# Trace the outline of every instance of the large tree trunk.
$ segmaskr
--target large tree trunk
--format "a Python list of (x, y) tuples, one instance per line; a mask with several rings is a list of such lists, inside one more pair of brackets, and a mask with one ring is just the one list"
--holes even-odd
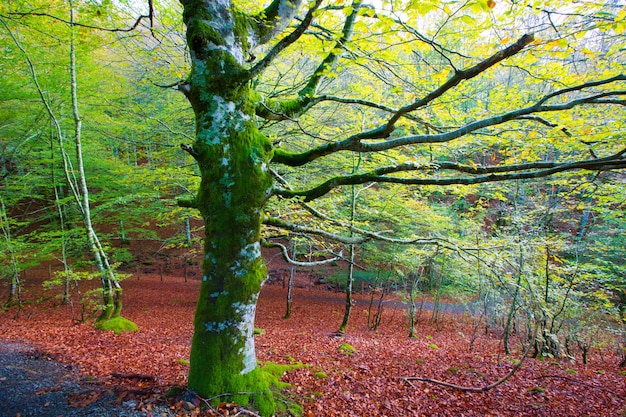
[[(253, 332), (257, 298), (266, 275), (266, 267), (260, 251), (260, 230), (262, 209), (270, 193), (272, 183), (267, 166), (271, 157), (271, 142), (259, 132), (254, 122), (254, 106), (250, 103), (248, 83), (237, 76), (243, 56), (242, 45), (234, 41), (233, 28), (233, 14), (227, 1), (209, 2), (194, 1), (184, 5), (193, 65), (186, 93), (194, 109), (196, 118), (196, 140), (191, 151), (199, 165), (202, 177), (200, 189), (193, 205), (201, 211), (205, 226), (203, 277), (194, 320), (194, 331), (190, 359), (189, 387), (205, 397), (246, 392), (263, 393), (269, 390), (257, 373)], [(230, 399), (242, 403), (253, 403), (268, 414), (273, 411), (273, 404), (265, 404), (272, 396), (268, 395), (236, 395)]]
[(194, 332), (190, 357), (189, 387), (205, 398), (233, 394), (229, 399), (241, 403), (252, 403), (265, 415), (273, 414), (275, 406), (266, 379), (258, 373), (253, 334), (257, 299), (267, 272), (260, 248), (260, 230), (263, 208), (271, 193), (272, 180), (268, 167), (272, 154), (271, 141), (258, 131), (255, 121), (256, 96), (250, 89), (251, 74), (245, 69), (245, 62), (255, 44), (267, 42), (277, 30), (282, 30), (291, 20), (301, 0), (274, 0), (262, 14), (252, 17), (235, 10), (230, 0), (180, 0), (184, 7), (183, 18), (187, 28), (187, 41), (190, 51), (192, 70), (187, 82), (180, 86), (194, 109), (196, 121), (196, 139), (192, 147), (182, 146), (197, 159), (201, 173), (201, 185), (195, 200), (182, 204), (200, 209), (205, 225), (205, 235), (202, 283), (194, 321)]
[[(251, 384), (258, 382), (254, 374), (256, 363), (253, 334), (256, 303), (262, 284), (266, 277), (266, 267), (260, 251), (260, 229), (262, 209), (269, 194), (272, 181), (267, 169), (271, 148), (270, 142), (260, 134), (252, 122), (247, 104), (246, 89), (242, 88), (237, 96), (209, 94), (194, 102), (197, 119), (197, 139), (193, 147), (200, 166), (202, 177), (201, 185), (195, 204), (203, 216), (205, 227), (203, 277), (194, 322), (195, 327), (190, 360), (189, 386), (202, 395), (208, 397), (225, 393), (258, 392)], [(197, 67), (193, 77), (208, 77), (209, 73), (200, 74)]]

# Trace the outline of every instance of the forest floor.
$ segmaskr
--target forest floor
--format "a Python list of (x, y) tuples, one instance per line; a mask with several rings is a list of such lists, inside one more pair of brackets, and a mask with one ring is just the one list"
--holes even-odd
[[(486, 392), (468, 392), (410, 378), (430, 378), (464, 386), (483, 387), (506, 375), (522, 355), (521, 347), (511, 356), (504, 356), (500, 339), (481, 330), (470, 351), (474, 321), (466, 314), (442, 314), (436, 323), (431, 322), (432, 312), (423, 310), (417, 329), (418, 338), (407, 338), (406, 310), (392, 302), (385, 310), (380, 327), (375, 332), (367, 329), (367, 296), (358, 297), (347, 333), (343, 338), (334, 334), (343, 316), (343, 294), (316, 289), (296, 288), (291, 319), (283, 320), (286, 290), (279, 284), (265, 285), (259, 300), (256, 325), (263, 333), (255, 337), (259, 362), (304, 363), (307, 367), (288, 372), (283, 379), (292, 384), (289, 394), (303, 405), (305, 416), (453, 416), (457, 417), (510, 416), (600, 417), (626, 416), (626, 376), (611, 346), (591, 352), (588, 364), (564, 358), (542, 360), (527, 358), (519, 370), (506, 382)], [(19, 313), (14, 307), (0, 316), (0, 417), (55, 416), (117, 416), (121, 417), (189, 415), (251, 415), (226, 403), (214, 414), (193, 409), (194, 398), (166, 398), (165, 394), (172, 386), (185, 386), (195, 303), (200, 281), (144, 273), (124, 281), (124, 316), (138, 324), (140, 332), (120, 334), (96, 331), (88, 324), (78, 324), (71, 319), (80, 315), (79, 306), (61, 306), (53, 299), (25, 305)], [(354, 351), (342, 349), (341, 344), (350, 344)], [(36, 290), (27, 288), (32, 300)]]

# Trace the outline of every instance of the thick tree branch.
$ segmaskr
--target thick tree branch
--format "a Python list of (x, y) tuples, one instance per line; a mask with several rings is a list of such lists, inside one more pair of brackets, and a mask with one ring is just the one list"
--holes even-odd
[[(354, 0), (352, 4), (352, 10), (345, 20), (340, 37), (333, 48), (312, 74), (307, 83), (298, 93), (297, 98), (287, 99), (282, 99), (264, 100), (260, 97), (257, 98), (258, 105), (256, 111), (258, 116), (271, 120), (283, 120), (300, 115), (310, 108), (313, 102), (315, 94), (322, 80), (329, 70), (338, 60), (345, 44), (350, 40), (359, 10), (362, 4), (362, 0)], [(302, 28), (303, 32), (309, 26), (310, 26), (314, 11), (319, 7), (318, 0), (297, 29), (288, 36), (284, 46), (277, 45), (276, 55), (295, 40), (302, 34), (297, 32)], [(257, 64), (258, 71), (254, 67), (251, 71), (261, 72), (275, 56), (269, 56), (275, 51), (273, 50), (265, 57), (270, 59), (267, 64), (262, 61)], [(287, 39), (294, 34), (294, 39)]]
[(342, 29), (342, 34), (335, 46), (331, 51), (316, 69), (306, 85), (299, 93), (300, 96), (312, 98), (315, 95), (321, 81), (327, 72), (336, 62), (341, 54), (337, 52), (343, 50), (343, 46), (349, 41), (352, 35), (354, 26), (358, 12), (362, 5), (362, 0), (354, 0), (351, 7), (352, 9), (351, 13), (347, 16)]
[[(388, 167), (381, 167), (367, 173), (334, 177), (309, 190), (290, 190), (276, 187), (275, 193), (285, 198), (304, 197), (304, 201), (311, 201), (324, 195), (333, 189), (341, 186), (376, 182), (393, 183), (407, 185), (466, 185), (547, 177), (560, 172), (579, 170), (600, 171), (626, 168), (626, 149), (614, 155), (603, 158), (571, 162), (539, 162), (506, 166), (484, 167), (474, 167), (446, 162), (438, 164), (427, 164), (409, 163)], [(391, 177), (386, 174), (414, 171), (439, 171), (441, 170), (451, 170), (476, 175), (471, 177), (423, 178)]]
[(322, 0), (316, 0), (312, 7), (310, 8), (305, 17), (295, 30), (281, 40), (253, 67), (248, 72), (248, 78), (254, 78), (269, 66), (272, 61), (285, 49), (292, 44), (297, 41), (310, 25), (313, 19), (314, 13), (322, 3)]
[(253, 18), (256, 23), (255, 32), (258, 38), (258, 44), (262, 44), (266, 43), (283, 30), (289, 25), (303, 0), (273, 0), (271, 4), (263, 11)]
[(419, 100), (402, 108), (391, 117), (386, 124), (372, 130), (359, 134), (356, 139), (385, 138), (394, 130), (395, 124), (404, 114), (411, 112), (423, 107), (459, 84), (463, 81), (473, 78), (502, 61), (517, 54), (534, 40), (533, 34), (526, 34), (515, 43), (468, 69), (455, 71), (454, 75), (438, 88)]
[[(300, 166), (321, 157), (340, 151), (347, 150), (357, 152), (379, 152), (403, 146), (428, 143), (442, 143), (449, 142), (481, 129), (505, 123), (514, 120), (522, 120), (536, 113), (563, 111), (582, 105), (623, 105), (624, 100), (614, 98), (626, 95), (626, 91), (619, 90), (617, 91), (605, 92), (575, 99), (563, 103), (553, 104), (546, 104), (546, 97), (541, 98), (538, 102), (528, 107), (512, 111), (499, 115), (475, 121), (451, 131), (433, 134), (410, 135), (379, 142), (362, 142), (363, 134), (357, 134), (340, 141), (325, 144), (316, 148), (300, 153), (292, 153), (282, 150), (276, 150), (273, 161), (291, 166)], [(594, 86), (606, 85), (626, 80), (626, 73), (611, 78), (590, 83), (586, 83), (549, 94), (550, 99)]]

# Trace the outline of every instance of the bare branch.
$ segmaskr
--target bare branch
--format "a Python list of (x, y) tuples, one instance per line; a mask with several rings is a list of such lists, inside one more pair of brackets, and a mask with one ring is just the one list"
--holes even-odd
[(462, 386), (430, 378), (412, 377), (400, 377), (411, 386), (415, 387), (410, 381), (414, 380), (423, 382), (427, 382), (467, 392), (486, 392), (504, 383), (517, 372), (522, 365), (528, 354), (530, 346), (530, 344), (521, 359), (515, 365), (510, 372), (503, 377), (491, 384), (480, 387)]
[[(371, 108), (381, 110), (388, 113), (397, 113), (398, 110), (385, 105), (368, 100), (356, 98), (347, 98), (330, 95), (320, 95), (311, 100), (311, 105), (313, 105), (325, 101), (330, 101), (345, 104), (353, 104)], [(403, 117), (407, 119), (415, 122), (435, 131), (441, 131), (441, 128), (425, 121), (421, 118), (412, 114), (404, 114)]]
[(316, 228), (303, 226), (285, 221), (274, 217), (266, 216), (263, 219), (263, 224), (270, 226), (276, 227), (294, 232), (320, 236), (333, 241), (345, 244), (360, 244), (370, 239), (363, 237), (347, 237), (343, 236)]
[(286, 262), (293, 265), (306, 267), (322, 265), (338, 261), (339, 260), (344, 260), (343, 256), (340, 254), (332, 258), (322, 260), (318, 261), (304, 262), (297, 261), (290, 258), (288, 252), (287, 248), (283, 245), (279, 243), (275, 242), (270, 242), (264, 239), (261, 242), (263, 246), (270, 248), (273, 247), (278, 247), (281, 251), (282, 256)]
[(6, 14), (9, 16), (28, 17), (26, 16), (44, 17), (58, 21), (68, 25), (109, 32), (125, 33), (134, 31), (144, 19), (148, 19), (150, 30), (152, 31), (154, 20), (154, 11), (153, 0), (148, 0), (149, 8), (149, 13), (146, 15), (140, 15), (131, 26), (124, 28), (106, 28), (98, 26), (74, 22), (48, 13), (31, 11), (32, 12), (12, 12)]

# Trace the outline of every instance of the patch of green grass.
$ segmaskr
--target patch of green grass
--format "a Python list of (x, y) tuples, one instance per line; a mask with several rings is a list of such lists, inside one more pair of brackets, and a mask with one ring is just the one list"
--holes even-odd
[(260, 328), (254, 328), (253, 334), (256, 335), (261, 335), (265, 334), (265, 330)]
[(436, 350), (439, 349), (438, 345), (437, 345), (433, 343), (428, 343), (430, 344), (426, 345), (432, 349)]
[(314, 373), (315, 378), (324, 379), (328, 378), (328, 376), (325, 372), (321, 371)]
[(577, 371), (573, 369), (570, 368), (566, 369), (566, 372), (569, 374), (578, 374), (578, 371)]
[(178, 363), (182, 365), (189, 366), (190, 364), (189, 360), (185, 359), (181, 359), (183, 358), (179, 359), (178, 358), (177, 363)]

